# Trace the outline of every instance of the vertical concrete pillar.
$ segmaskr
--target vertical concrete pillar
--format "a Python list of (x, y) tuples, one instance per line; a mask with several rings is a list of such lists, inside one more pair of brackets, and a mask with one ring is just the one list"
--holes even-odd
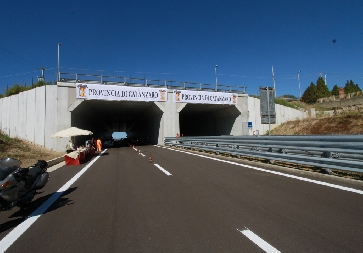
[(231, 135), (237, 136), (242, 135), (248, 135), (248, 123), (249, 119), (248, 102), (248, 96), (243, 94), (239, 94), (238, 98), (238, 102), (236, 106), (235, 104), (236, 109), (240, 112), (240, 115), (236, 118), (232, 128)]
[(179, 117), (179, 113), (178, 109), (179, 109), (186, 105), (184, 105), (180, 103), (175, 103), (173, 100), (173, 90), (168, 90), (168, 101), (159, 104), (165, 104), (164, 108), (165, 110), (162, 117), (160, 126), (163, 128), (163, 132), (161, 136), (161, 141), (159, 138), (159, 144), (163, 144), (164, 142), (164, 137), (173, 137), (177, 134), (175, 133), (180, 133)]

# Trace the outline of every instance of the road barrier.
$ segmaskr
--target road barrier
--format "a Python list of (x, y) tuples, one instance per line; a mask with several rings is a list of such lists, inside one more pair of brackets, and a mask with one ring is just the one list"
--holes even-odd
[(363, 173), (363, 135), (328, 136), (316, 135), (312, 136), (202, 136), (182, 137), (178, 138), (174, 137), (166, 137), (163, 143), (167, 146), (183, 148), (208, 152), (213, 152), (216, 154), (227, 154), (238, 157), (251, 157), (265, 159), (272, 163), (279, 161), (312, 166), (325, 169), (326, 173), (330, 173), (332, 169), (346, 171)]

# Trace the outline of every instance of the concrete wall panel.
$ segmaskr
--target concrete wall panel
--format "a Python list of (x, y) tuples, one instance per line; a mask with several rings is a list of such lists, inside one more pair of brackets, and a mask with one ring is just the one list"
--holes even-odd
[(36, 120), (35, 113), (36, 109), (35, 104), (36, 99), (35, 94), (35, 89), (33, 89), (26, 92), (27, 109), (26, 110), (27, 117), (26, 130), (26, 140), (28, 140), (30, 142), (35, 143), (35, 132)]
[(0, 99), (0, 131), (2, 131), (2, 122), (3, 108), (3, 99)]
[(21, 139), (26, 139), (26, 135), (27, 117), (26, 108), (27, 102), (26, 97), (27, 99), (26, 92), (21, 92), (20, 94), (19, 92), (18, 109), (18, 120), (19, 118), (18, 125), (18, 137)]
[(18, 130), (18, 99), (19, 95), (12, 95), (14, 96), (10, 96), (10, 105), (9, 110), (10, 116), (9, 114), (10, 124), (9, 129), (10, 127), (10, 132), (9, 136), (13, 138), (19, 137), (18, 136), (17, 134)]
[[(68, 128), (71, 127), (71, 113), (68, 109), (69, 106), (75, 101), (76, 94), (74, 88), (74, 93), (69, 93), (67, 87), (59, 87), (58, 85), (57, 94), (57, 120), (55, 132), (57, 132)], [(60, 152), (60, 151), (64, 151), (66, 146), (69, 139), (70, 138), (56, 138), (56, 150)], [(69, 94), (73, 94), (72, 100), (73, 102), (69, 104)]]
[(2, 130), (4, 134), (10, 135), (10, 113), (9, 109), (10, 105), (10, 97), (6, 97), (2, 99)]
[[(308, 117), (307, 112), (276, 104), (275, 103), (276, 119), (276, 124), (270, 124), (270, 130), (272, 130), (279, 125), (285, 122)], [(253, 133), (253, 131), (258, 130), (260, 135), (265, 134), (269, 129), (269, 124), (261, 124), (260, 109), (260, 100), (256, 98), (250, 97), (248, 99), (248, 105), (251, 110), (249, 112), (249, 121), (253, 122), (253, 129), (249, 131)]]
[(35, 89), (36, 95), (35, 108), (36, 106), (35, 115), (36, 120), (35, 129), (36, 129), (35, 134), (35, 143), (38, 145), (44, 146), (45, 142), (45, 121), (46, 117), (45, 112), (45, 96), (46, 86), (41, 86), (43, 87), (38, 87)]
[(45, 100), (46, 107), (45, 116), (46, 114), (45, 129), (45, 147), (51, 150), (56, 150), (57, 141), (56, 138), (51, 138), (51, 135), (57, 132), (57, 121), (58, 123), (57, 114), (57, 86), (55, 85), (49, 85), (46, 89), (46, 102)]

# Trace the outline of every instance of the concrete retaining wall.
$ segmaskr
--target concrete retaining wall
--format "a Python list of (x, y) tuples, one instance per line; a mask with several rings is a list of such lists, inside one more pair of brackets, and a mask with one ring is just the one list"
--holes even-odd
[[(253, 127), (249, 131), (249, 135), (252, 135), (254, 131), (258, 130), (260, 135), (265, 134), (269, 129), (269, 124), (261, 124), (260, 109), (260, 100), (256, 98), (250, 97), (248, 99), (248, 104), (249, 112), (248, 110), (249, 117), (248, 121), (252, 122)], [(286, 107), (275, 103), (276, 119), (276, 124), (270, 124), (270, 128), (271, 130), (281, 124), (285, 122), (299, 119), (303, 119), (308, 117), (308, 113), (306, 111), (293, 109), (294, 108)]]
[[(15, 95), (0, 99), (0, 128), (3, 132), (11, 137), (16, 137), (46, 148), (50, 150), (60, 151), (64, 151), (69, 138), (51, 138), (51, 135), (56, 132), (67, 128), (71, 126), (71, 112), (69, 108), (76, 100), (74, 88), (55, 86), (57, 85), (49, 85), (40, 87)], [(217, 127), (225, 129), (231, 129), (231, 135), (252, 135), (254, 130), (258, 130), (260, 134), (265, 134), (269, 128), (268, 124), (261, 124), (260, 111), (260, 100), (246, 95), (239, 95), (238, 102), (235, 110), (226, 112), (226, 115), (220, 115), (221, 121)], [(180, 133), (179, 114), (187, 104), (181, 103), (176, 103), (170, 98), (166, 103), (154, 103), (160, 110), (161, 115), (158, 139), (158, 143), (163, 144), (165, 136), (175, 136), (175, 133)], [(271, 130), (283, 122), (305, 118), (309, 115), (305, 112), (275, 104), (277, 124), (271, 124)], [(248, 128), (248, 122), (252, 122), (253, 128)]]

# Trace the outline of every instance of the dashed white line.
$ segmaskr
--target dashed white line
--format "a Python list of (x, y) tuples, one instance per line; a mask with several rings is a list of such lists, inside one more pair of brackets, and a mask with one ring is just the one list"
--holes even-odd
[(363, 195), (363, 191), (361, 190), (356, 189), (352, 188), (324, 182), (322, 181), (314, 180), (306, 178), (288, 174), (280, 172), (269, 170), (252, 166), (248, 165), (221, 159), (207, 156), (193, 153), (181, 150), (178, 150), (166, 147), (156, 146), (159, 147), (164, 148), (175, 151), (184, 153), (201, 157), (209, 159), (227, 163), (235, 165), (252, 169), (260, 171), (277, 175), (295, 179), (320, 185), (321, 185), (333, 188), (356, 193)]
[(271, 245), (265, 241), (257, 235), (251, 231), (247, 229), (243, 230), (237, 230), (240, 232), (253, 242), (263, 250), (266, 252), (271, 253), (277, 253), (281, 251), (279, 251)]
[(166, 174), (166, 175), (170, 176), (173, 175), (159, 165), (158, 164), (154, 164), (156, 167)]
[(0, 241), (0, 252), (5, 252), (24, 232), (50, 207), (73, 183), (77, 181), (78, 178), (88, 170), (91, 166), (107, 149), (106, 149), (101, 153), (99, 155), (80, 171), (71, 179), (65, 184), (45, 202), (31, 214), (27, 217), (28, 218), (16, 227)]

